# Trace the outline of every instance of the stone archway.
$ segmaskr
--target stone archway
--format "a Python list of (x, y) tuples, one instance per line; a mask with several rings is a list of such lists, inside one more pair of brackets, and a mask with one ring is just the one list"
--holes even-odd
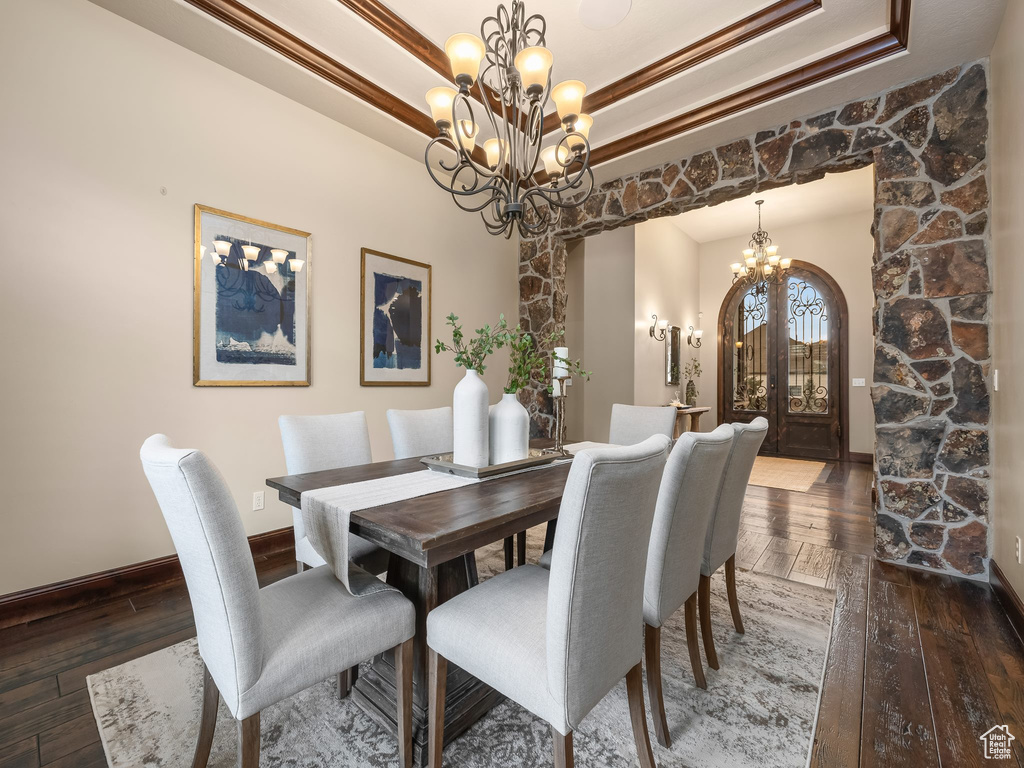
[[(965, 575), (985, 575), (988, 565), (990, 370), (990, 291), (986, 146), (988, 134), (986, 62), (975, 62), (804, 118), (659, 166), (604, 183), (582, 207), (563, 211), (549, 234), (520, 244), (520, 320), (524, 328), (542, 334), (564, 326), (566, 303), (566, 241), (748, 195), (755, 191), (819, 179), (829, 173), (875, 164), (874, 257), (873, 261), (875, 360), (872, 391), (876, 430), (876, 554), (883, 559)], [(551, 428), (550, 403), (541, 385), (522, 394), (539, 435)]]

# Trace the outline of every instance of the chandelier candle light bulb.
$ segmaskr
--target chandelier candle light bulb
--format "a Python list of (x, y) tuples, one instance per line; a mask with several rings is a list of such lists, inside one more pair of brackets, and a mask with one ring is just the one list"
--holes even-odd
[(445, 53), (449, 58), (453, 76), (460, 87), (467, 89), (472, 86), (478, 77), (480, 66), (486, 51), (483, 41), (477, 36), (467, 33), (458, 33), (450, 37), (445, 44)]
[(545, 148), (541, 153), (541, 159), (548, 175), (554, 178), (561, 176), (566, 169), (564, 167), (569, 155), (568, 149), (562, 145), (555, 145)]
[(301, 272), (304, 265), (304, 260), (298, 259), (291, 259), (287, 261), (291, 270), (296, 273)]
[(567, 142), (570, 148), (577, 153), (583, 151), (586, 145), (585, 139), (589, 139), (589, 131), (593, 124), (593, 118), (587, 114), (580, 114), (577, 119), (574, 126), (574, 132), (567, 137)]
[(566, 80), (553, 87), (550, 96), (555, 103), (557, 112), (563, 123), (563, 127), (567, 127), (567, 131), (573, 127), (582, 110), (582, 101), (586, 91), (586, 87), (584, 83), (578, 80)]
[(439, 130), (449, 130), (452, 123), (453, 105), (455, 96), (457, 92), (453, 89), (448, 87), (438, 87), (428, 90), (425, 97), (433, 119)]
[(277, 263), (273, 261), (268, 261), (264, 263), (267, 274), (272, 274), (278, 271), (277, 267), (278, 267)]
[(547, 84), (549, 74), (553, 61), (553, 57), (550, 51), (541, 46), (533, 46), (524, 49), (517, 54), (514, 61), (514, 65), (520, 76), (523, 88), (530, 97), (535, 99), (541, 96)]
[(483, 146), (486, 156), (488, 164), (492, 170), (497, 169), (499, 165), (503, 166), (507, 160), (507, 154), (504, 141), (496, 138), (486, 140)]
[(221, 256), (227, 256), (230, 254), (231, 246), (231, 241), (217, 240), (213, 242), (216, 253)]
[(459, 120), (457, 123), (457, 130), (458, 136), (455, 140), (458, 147), (461, 141), (461, 148), (468, 154), (472, 154), (475, 144), (476, 136), (478, 132), (476, 126), (469, 120)]
[(283, 264), (287, 258), (289, 253), (287, 250), (279, 249), (271, 249), (271, 253), (273, 262), (277, 264)]
[(259, 258), (260, 248), (257, 246), (249, 245), (242, 246), (245, 257), (249, 261), (255, 261)]

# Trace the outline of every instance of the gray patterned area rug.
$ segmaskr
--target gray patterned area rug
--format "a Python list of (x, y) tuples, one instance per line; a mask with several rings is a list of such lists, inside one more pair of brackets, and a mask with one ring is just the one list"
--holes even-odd
[[(648, 720), (657, 763), (662, 768), (722, 768), (736, 766), (805, 766), (830, 630), (835, 592), (757, 574), (739, 572), (737, 581), (746, 635), (733, 632), (722, 574), (713, 577), (713, 619), (721, 670), (707, 670), (708, 691), (695, 688), (686, 650), (682, 609), (663, 630), (663, 672), (667, 715), (674, 746), (665, 750), (656, 743), (648, 711)], [(110, 768), (190, 767), (201, 705), (202, 665), (193, 639), (88, 677), (88, 689)], [(397, 744), (349, 699), (337, 701), (334, 681), (330, 679), (262, 712), (262, 767), (302, 768), (323, 766), (361, 768), (397, 765)], [(517, 705), (505, 701), (446, 749), (445, 765), (472, 768), (552, 765), (550, 727)], [(573, 739), (579, 766), (638, 766), (632, 739), (625, 686), (622, 682), (587, 717)], [(230, 768), (236, 764), (235, 726), (222, 704), (210, 768)], [(491, 547), (478, 553), (481, 579), (503, 569), (500, 549)]]

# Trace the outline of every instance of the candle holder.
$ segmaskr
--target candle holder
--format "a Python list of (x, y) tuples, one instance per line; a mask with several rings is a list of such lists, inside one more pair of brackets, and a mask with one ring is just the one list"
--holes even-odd
[(553, 413), (555, 420), (554, 436), (555, 444), (551, 451), (562, 456), (571, 456), (565, 449), (566, 428), (565, 407), (569, 378), (555, 378), (552, 382)]

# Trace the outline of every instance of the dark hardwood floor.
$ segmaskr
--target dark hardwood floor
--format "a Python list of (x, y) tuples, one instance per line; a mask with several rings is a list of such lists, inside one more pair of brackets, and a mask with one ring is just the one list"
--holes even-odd
[[(838, 600), (811, 763), (816, 768), (891, 766), (974, 766), (984, 764), (979, 736), (994, 725), (1008, 725), (1014, 736), (1016, 764), (1024, 768), (1024, 647), (988, 585), (888, 566), (873, 561), (869, 466), (832, 463), (806, 494), (752, 486), (747, 495), (737, 560), (741, 568), (835, 589)], [(85, 686), (85, 676), (195, 635), (185, 586), (179, 583), (138, 592), (123, 598), (0, 630), (0, 768), (87, 768), (106, 765)], [(291, 550), (256, 559), (261, 583), (266, 584), (295, 573)], [(542, 536), (532, 536), (530, 560), (537, 558)]]

